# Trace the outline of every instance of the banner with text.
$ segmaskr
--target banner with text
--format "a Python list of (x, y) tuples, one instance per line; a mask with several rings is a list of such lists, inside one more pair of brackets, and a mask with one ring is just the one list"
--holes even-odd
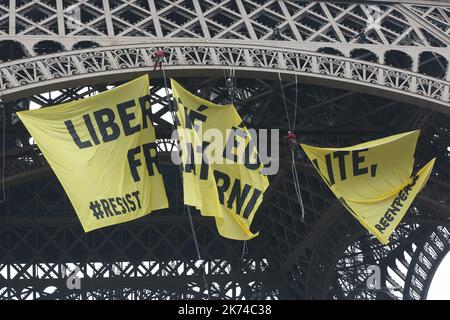
[(247, 240), (259, 235), (250, 231), (251, 224), (257, 210), (263, 199), (263, 195), (269, 184), (268, 178), (260, 173), (263, 166), (258, 155), (256, 145), (233, 105), (219, 105), (200, 98), (190, 93), (172, 79), (173, 96), (177, 110), (176, 119), (180, 144), (183, 173), (184, 195), (185, 204), (196, 207), (202, 215), (215, 217), (216, 225), (219, 232), (224, 237), (237, 240)]
[(168, 207), (167, 196), (158, 164), (156, 139), (152, 119), (148, 76), (146, 75), (122, 85), (91, 97), (43, 109), (18, 112), (18, 115), (34, 139), (64, 188), (86, 232), (96, 229), (136, 219), (156, 210)]
[(436, 159), (432, 160), (414, 175), (412, 177), (415, 150), (420, 131), (414, 131), (384, 138), (345, 148), (322, 148), (301, 144), (307, 155), (331, 190), (340, 201), (354, 216), (358, 221), (384, 244), (389, 243), (389, 237), (398, 225), (416, 196), (427, 182)]

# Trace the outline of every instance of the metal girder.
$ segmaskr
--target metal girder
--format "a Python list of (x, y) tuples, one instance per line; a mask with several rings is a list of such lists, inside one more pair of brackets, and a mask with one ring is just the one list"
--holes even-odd
[[(382, 15), (379, 33), (368, 33), (365, 42), (361, 44), (391, 45), (396, 41), (398, 45), (408, 50), (410, 46), (422, 48), (429, 44), (420, 40), (433, 34), (436, 28), (442, 28), (446, 23), (445, 14), (449, 9), (449, 4), (445, 2), (429, 1), (396, 1), (355, 3), (350, 1), (315, 1), (267, 0), (256, 3), (251, 0), (230, 1), (224, 0), (217, 1), (205, 0), (200, 2), (188, 0), (175, 1), (163, 0), (140, 1), (110, 0), (93, 2), (85, 1), (59, 4), (55, 7), (45, 1), (34, 1), (26, 5), (17, 6), (15, 0), (0, 5), (0, 13), (11, 12), (10, 16), (0, 16), (0, 36), (6, 39), (19, 39), (27, 49), (30, 55), (35, 54), (35, 45), (41, 41), (51, 39), (62, 43), (63, 49), (70, 50), (81, 41), (91, 41), (103, 46), (112, 44), (112, 37), (131, 43), (146, 42), (148, 38), (155, 39), (190, 38), (222, 40), (235, 39), (250, 41), (266, 41), (273, 38), (273, 28), (278, 28), (280, 32), (279, 41), (313, 45), (315, 49), (325, 45), (333, 47), (352, 43), (366, 23), (367, 19), (366, 11), (370, 5), (377, 5)], [(418, 40), (411, 45), (397, 40), (409, 35), (418, 36)], [(444, 30), (444, 36), (439, 38), (444, 45), (448, 44), (448, 30)], [(80, 17), (76, 16), (69, 8), (74, 6), (79, 8)], [(413, 11), (417, 18), (413, 19), (402, 10)], [(77, 23), (68, 24), (69, 20)]]

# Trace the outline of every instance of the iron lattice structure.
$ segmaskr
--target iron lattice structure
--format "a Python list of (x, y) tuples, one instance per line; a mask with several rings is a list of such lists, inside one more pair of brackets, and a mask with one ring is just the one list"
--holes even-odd
[[(0, 299), (207, 299), (203, 278), (205, 272), (211, 299), (425, 299), (433, 274), (450, 247), (450, 67), (450, 1), (379, 0), (375, 11), (372, 2), (277, 0), (0, 0), (0, 92), (4, 135), (6, 148), (1, 157), (5, 170), (4, 189), (7, 202), (0, 204)], [(436, 155), (437, 161), (430, 181), (413, 204), (388, 246), (381, 245), (346, 212), (307, 162), (297, 162), (306, 215), (302, 223), (289, 165), (281, 161), (279, 173), (271, 178), (271, 185), (254, 223), (262, 235), (249, 243), (246, 251), (241, 243), (220, 238), (210, 220), (195, 213), (194, 224), (203, 260), (197, 258), (188, 218), (182, 204), (181, 182), (175, 167), (167, 163), (164, 170), (171, 208), (136, 221), (84, 234), (64, 191), (14, 112), (26, 109), (48, 106), (92, 95), (144, 73), (150, 73), (154, 117), (162, 160), (172, 149), (167, 103), (160, 71), (153, 71), (154, 53), (157, 49), (166, 51), (164, 66), (168, 76), (176, 77), (188, 88), (217, 103), (230, 102), (225, 80), (232, 69), (236, 76), (236, 107), (254, 128), (289, 130), (282, 102), (285, 98), (291, 116), (298, 104), (295, 126), (303, 143), (328, 146), (344, 146), (418, 128), (423, 129), (415, 157), (418, 167)], [(68, 290), (64, 270), (79, 267), (83, 275), (81, 290)], [(382, 289), (370, 290), (366, 285), (370, 264), (381, 268)], [(375, 13), (380, 28), (365, 29)]]

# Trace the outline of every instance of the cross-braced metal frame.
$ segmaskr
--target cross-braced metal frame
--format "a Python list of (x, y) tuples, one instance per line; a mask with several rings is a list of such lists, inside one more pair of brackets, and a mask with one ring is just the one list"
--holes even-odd
[[(425, 299), (436, 268), (450, 248), (450, 81), (448, 63), (450, 39), (450, 2), (378, 1), (374, 10), (373, 3), (273, 0), (77, 0), (9, 0), (0, 2), (0, 70), (1, 118), (6, 130), (4, 159), (6, 202), (0, 205), (0, 299), (172, 299), (207, 298), (203, 276), (205, 272), (211, 299), (263, 299)], [(429, 182), (414, 203), (388, 246), (382, 246), (371, 236), (342, 208), (307, 161), (297, 162), (306, 216), (302, 223), (289, 164), (281, 161), (279, 173), (271, 178), (271, 185), (254, 223), (262, 235), (249, 243), (246, 251), (241, 243), (220, 238), (211, 220), (194, 213), (194, 222), (202, 256), (201, 262), (197, 258), (188, 218), (182, 204), (181, 182), (167, 155), (173, 149), (167, 102), (160, 71), (153, 71), (153, 52), (165, 49), (164, 68), (188, 88), (215, 102), (224, 103), (230, 100), (225, 80), (232, 68), (237, 74), (235, 103), (240, 114), (255, 128), (289, 130), (282, 100), (286, 100), (289, 114), (293, 115), (297, 100), (297, 121), (295, 126), (302, 142), (319, 145), (344, 146), (418, 128), (423, 129), (416, 154), (417, 165), (421, 166), (432, 157), (437, 157), (436, 167)], [(16, 115), (16, 111), (47, 106), (85, 97), (100, 92), (142, 73), (150, 73), (154, 118), (171, 208), (136, 221), (84, 234), (68, 200), (45, 160)], [(380, 266), (382, 284), (379, 290), (369, 289), (366, 284), (371, 265)], [(70, 290), (66, 285), (67, 271), (79, 267), (82, 276), (81, 289)], [(366, 30), (367, 22), (376, 8), (381, 27)], [(73, 21), (78, 7), (81, 15)]]

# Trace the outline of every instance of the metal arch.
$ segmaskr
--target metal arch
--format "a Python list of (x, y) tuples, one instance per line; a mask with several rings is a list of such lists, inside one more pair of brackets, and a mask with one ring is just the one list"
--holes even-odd
[[(350, 215), (341, 208), (335, 206), (330, 209), (334, 213), (325, 230), (317, 240), (312, 248), (312, 258), (303, 266), (300, 259), (286, 275), (290, 278), (295, 278), (296, 273), (300, 272), (307, 281), (303, 283), (291, 281), (289, 290), (293, 296), (308, 299), (402, 299), (426, 299), (428, 291), (434, 274), (441, 261), (450, 250), (450, 240), (448, 228), (450, 224), (449, 220), (440, 222), (432, 218), (423, 218), (419, 220), (407, 217), (394, 233), (391, 242), (388, 246), (383, 246), (372, 236), (352, 219)], [(367, 288), (366, 281), (371, 272), (366, 268), (370, 265), (378, 265), (381, 270), (381, 290), (374, 290)], [(398, 266), (399, 262), (407, 272)], [(405, 258), (405, 254), (409, 256), (409, 260)], [(407, 238), (409, 241), (400, 241)], [(357, 250), (351, 249), (356, 246)]]
[(353, 59), (300, 50), (260, 46), (244, 46), (239, 43), (224, 45), (219, 43), (190, 41), (180, 42), (152, 43), (150, 49), (148, 45), (137, 45), (122, 47), (99, 48), (30, 58), (0, 65), (0, 93), (3, 100), (23, 97), (42, 92), (50, 88), (57, 88), (109, 81), (125, 80), (145, 72), (152, 72), (153, 66), (152, 56), (154, 51), (162, 49), (167, 52), (164, 67), (170, 76), (185, 76), (197, 73), (201, 70), (216, 70), (221, 75), (224, 69), (231, 68), (239, 71), (239, 75), (249, 77), (257, 75), (270, 74), (273, 79), (277, 73), (282, 73), (285, 78), (290, 78), (297, 73), (304, 82), (338, 87), (387, 96), (393, 99), (426, 106), (445, 113), (450, 113), (450, 82), (387, 66)]
[[(270, 250), (277, 254), (275, 259), (271, 259), (269, 263), (272, 267), (285, 263), (284, 272), (295, 276), (295, 280), (290, 279), (284, 283), (285, 287), (289, 286), (289, 291), (282, 287), (277, 289), (285, 295), (292, 297), (324, 297), (324, 295), (312, 295), (312, 287), (317, 285), (317, 277), (323, 278), (320, 267), (323, 262), (315, 259), (310, 253), (315, 251), (310, 243), (324, 244), (316, 238), (321, 237), (328, 239), (320, 252), (324, 258), (333, 254), (333, 247), (326, 244), (342, 243), (334, 237), (336, 232), (324, 235), (327, 231), (326, 225), (330, 222), (327, 210), (332, 205), (334, 200), (318, 176), (307, 170), (300, 170), (302, 188), (305, 204), (308, 208), (305, 224), (301, 223), (295, 207), (296, 203), (295, 199), (291, 196), (293, 187), (290, 179), (282, 179), (282, 183), (274, 195), (274, 200), (269, 203), (260, 214), (264, 223), (265, 236), (270, 244)], [(0, 238), (6, 234), (10, 234), (15, 239), (19, 239), (18, 244), (13, 245), (10, 257), (16, 260), (16, 255), (22, 250), (30, 251), (33, 247), (35, 239), (31, 234), (37, 234), (46, 248), (59, 247), (55, 245), (62, 233), (69, 233), (81, 247), (84, 240), (73, 230), (78, 226), (62, 227), (58, 221), (50, 217), (42, 219), (43, 225), (37, 226), (31, 222), (29, 216), (35, 216), (26, 210), (36, 201), (42, 202), (40, 194), (33, 195), (33, 187), (25, 185), (16, 189), (22, 196), (27, 194), (35, 196), (19, 210), (22, 203), (11, 202), (12, 208), (11, 215), (17, 216), (10, 220), (8, 227), (0, 230)], [(144, 288), (135, 288), (129, 291), (119, 289), (115, 291), (109, 289), (114, 286), (123, 286), (122, 279), (109, 279), (97, 283), (98, 288), (93, 287), (80, 294), (59, 292), (47, 298), (71, 298), (94, 297), (101, 298), (124, 297), (128, 294), (149, 298), (153, 297), (192, 298), (205, 298), (191, 288), (181, 288), (187, 278), (179, 277), (177, 290), (171, 290), (167, 288), (152, 291)], [(45, 298), (43, 291), (48, 283), (57, 283), (61, 286), (62, 280), (47, 280), (37, 283), (36, 279), (23, 281), (15, 279), (4, 293), (4, 298), (13, 297), (26, 298), (27, 295)], [(259, 289), (259, 281), (265, 277), (263, 273), (254, 273), (254, 278), (258, 284), (235, 298), (254, 296), (269, 297), (279, 297), (279, 293), (269, 288)], [(405, 120), (400, 125), (402, 129), (413, 127), (417, 124), (429, 126), (433, 126), (432, 122), (423, 122), (429, 117), (424, 117), (422, 113), (414, 114), (408, 120), (403, 113), (399, 116)], [(160, 243), (172, 249), (174, 245), (169, 238), (172, 231), (160, 230), (161, 225), (153, 225), (150, 231), (164, 238)], [(243, 278), (239, 283), (223, 280), (215, 290), (220, 298), (228, 288), (235, 288), (240, 284), (243, 291), (242, 283), (246, 284), (249, 278)], [(448, 194), (448, 187), (435, 189), (432, 185), (428, 200), (434, 199), (437, 204), (443, 204), (440, 199), (442, 195)], [(18, 262), (6, 266), (12, 270), (19, 270), (21, 276), (34, 278), (33, 274), (27, 272), (28, 265), (19, 268)], [(373, 108), (369, 105), (365, 111), (360, 107), (356, 110), (350, 110), (353, 116), (371, 118), (365, 115), (367, 111), (374, 112)], [(175, 248), (169, 254), (189, 261), (189, 256), (184, 255)], [(108, 245), (114, 243), (114, 236), (101, 233), (101, 237)], [(203, 244), (210, 248), (221, 245), (219, 240), (211, 238), (209, 243)], [(54, 204), (39, 207), (44, 212), (54, 212)], [(37, 268), (53, 268), (51, 262), (38, 265), (31, 263)], [(124, 234), (129, 234), (137, 227), (129, 225), (123, 229)], [(130, 278), (130, 283), (133, 283), (132, 272), (125, 272), (124, 277)], [(73, 259), (71, 250), (63, 254), (66, 259)], [(177, 279), (168, 279), (167, 285), (177, 285)], [(320, 103), (309, 111), (317, 114)], [(189, 278), (194, 282), (194, 286), (198, 286), (197, 276)], [(145, 283), (150, 286), (156, 286), (154, 281), (150, 279)], [(308, 291), (300, 285), (306, 280), (308, 284)], [(270, 112), (272, 124), (278, 116)], [(309, 123), (308, 117), (304, 116), (301, 120), (305, 124)], [(180, 226), (179, 232), (187, 234), (183, 226)], [(135, 264), (131, 270), (139, 270), (139, 264)], [(344, 93), (342, 100), (348, 100), (348, 93)], [(138, 244), (141, 232), (133, 241)], [(399, 111), (396, 104), (387, 104)], [(270, 285), (270, 281), (262, 281), (265, 286)], [(147, 277), (153, 277), (151, 273), (146, 271)], [(48, 188), (56, 188), (53, 182)], [(26, 229), (22, 236), (18, 231)], [(329, 287), (328, 282), (323, 285), (325, 289)], [(329, 262), (328, 266), (333, 268), (333, 263)], [(279, 275), (271, 273), (274, 279)], [(380, 103), (376, 108), (384, 108)], [(327, 281), (336, 279), (330, 276)], [(338, 106), (334, 98), (334, 107)], [(313, 125), (320, 127), (320, 122)], [(340, 144), (349, 142), (345, 139)], [(169, 270), (176, 270), (169, 265)], [(273, 236), (277, 240), (271, 242)], [(113, 268), (106, 264), (105, 268)], [(227, 278), (221, 274), (219, 278)], [(69, 97), (72, 90), (68, 90)], [(30, 151), (31, 158), (34, 151)], [(347, 226), (352, 225), (351, 220)], [(96, 251), (101, 248), (91, 249)], [(323, 139), (320, 143), (326, 143)], [(99, 270), (98, 275), (103, 274)], [(339, 231), (343, 229), (341, 225)], [(319, 142), (316, 138), (315, 143)], [(341, 222), (346, 225), (345, 221)]]
[(416, 300), (421, 299), (426, 299), (428, 294), (431, 283), (435, 273), (443, 259), (447, 255), (450, 250), (450, 234), (449, 230), (450, 223), (447, 222), (430, 231), (423, 241), (421, 248), (415, 251), (409, 266), (405, 281), (404, 292), (404, 299), (412, 299)]

